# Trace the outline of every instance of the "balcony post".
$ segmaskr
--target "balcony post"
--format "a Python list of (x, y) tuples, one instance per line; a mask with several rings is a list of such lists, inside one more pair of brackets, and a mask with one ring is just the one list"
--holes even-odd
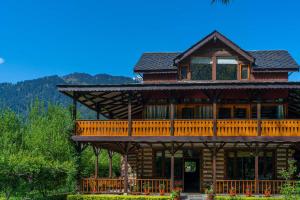
[(126, 152), (124, 156), (124, 193), (127, 193), (128, 191), (128, 152)]
[(259, 192), (259, 153), (256, 148), (255, 155), (255, 193), (258, 194)]
[(175, 113), (175, 109), (174, 100), (171, 100), (170, 103), (170, 135), (173, 136), (174, 136), (174, 121), (175, 115), (174, 117)]
[(213, 148), (212, 151), (212, 170), (213, 184), (213, 188), (215, 194), (216, 191), (216, 155), (217, 153), (216, 148)]
[(99, 155), (101, 151), (101, 149), (95, 146), (93, 148), (95, 156), (96, 156), (95, 163), (95, 178), (98, 178), (99, 170)]
[(214, 97), (213, 104), (213, 136), (217, 136), (217, 101)]
[(132, 134), (132, 101), (131, 94), (128, 94), (128, 136), (131, 136)]
[(260, 99), (257, 103), (257, 124), (258, 122), (257, 126), (258, 124), (257, 131), (257, 135), (260, 136), (261, 136), (261, 102)]
[(112, 169), (113, 166), (112, 163), (113, 165), (112, 160), (114, 152), (110, 150), (107, 150), (109, 158), (109, 178), (113, 178), (111, 177), (113, 176)]
[(174, 145), (172, 142), (171, 153), (170, 151), (171, 155), (171, 171), (170, 169), (171, 177), (171, 183), (170, 181), (171, 190), (173, 190), (175, 186), (174, 175), (174, 163), (175, 165), (174, 156), (175, 152), (174, 151)]
[(74, 92), (73, 99), (72, 113), (72, 117), (74, 121), (76, 120), (77, 112), (77, 93)]
[(98, 102), (96, 105), (96, 119), (99, 120), (100, 118), (100, 106)]

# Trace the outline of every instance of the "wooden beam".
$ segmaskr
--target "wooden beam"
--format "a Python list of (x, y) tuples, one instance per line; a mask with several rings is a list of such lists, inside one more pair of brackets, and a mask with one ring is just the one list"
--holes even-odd
[(261, 123), (261, 101), (259, 100), (257, 104), (257, 123), (258, 121), (257, 134), (259, 136), (261, 136), (261, 130), (262, 132)]
[(131, 136), (132, 134), (132, 110), (131, 99), (132, 101), (131, 97), (132, 99), (131, 95), (128, 95), (128, 136)]
[(74, 91), (73, 97), (74, 95), (73, 100), (72, 113), (72, 117), (74, 121), (76, 120), (77, 116), (77, 95)]
[(213, 100), (213, 136), (216, 137), (217, 135), (217, 100), (215, 97)]
[(170, 105), (170, 132), (171, 136), (174, 136), (174, 123), (175, 107), (174, 102), (175, 101), (171, 100)]
[(175, 186), (174, 183), (175, 183), (174, 178), (174, 167), (175, 163), (174, 156), (174, 145), (172, 142), (172, 146), (171, 161), (171, 184), (170, 182), (171, 186), (171, 190), (173, 190)]

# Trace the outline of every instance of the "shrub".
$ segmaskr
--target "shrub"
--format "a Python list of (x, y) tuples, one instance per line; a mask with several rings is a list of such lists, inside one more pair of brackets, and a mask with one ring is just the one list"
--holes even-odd
[(237, 196), (233, 197), (227, 196), (217, 196), (216, 195), (215, 200), (284, 200), (283, 198), (273, 197), (251, 197)]
[(130, 195), (68, 195), (67, 200), (132, 200), (130, 199), (135, 200), (170, 200), (172, 199), (168, 196), (148, 196)]

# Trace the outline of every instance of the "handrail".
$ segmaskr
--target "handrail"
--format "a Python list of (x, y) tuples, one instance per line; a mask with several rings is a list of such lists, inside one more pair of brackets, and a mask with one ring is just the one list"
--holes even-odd
[[(214, 124), (216, 127), (216, 136), (224, 136), (222, 137), (231, 136), (231, 137), (238, 136), (273, 136), (300, 136), (300, 119), (260, 120), (260, 135), (259, 132), (259, 120), (253, 119), (218, 119), (215, 124), (212, 119), (191, 119), (187, 120), (181, 119), (175, 119), (173, 124), (170, 120), (167, 119), (163, 120), (132, 120), (132, 125), (131, 136), (171, 136), (171, 126), (174, 125), (174, 136), (213, 136)], [(129, 136), (128, 129), (129, 124), (127, 120), (76, 120), (76, 134), (82, 136)]]

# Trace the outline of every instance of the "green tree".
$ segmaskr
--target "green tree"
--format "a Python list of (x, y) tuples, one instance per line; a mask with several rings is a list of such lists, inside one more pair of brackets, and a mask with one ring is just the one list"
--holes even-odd
[(288, 168), (286, 169), (282, 169), (279, 173), (286, 181), (286, 183), (281, 187), (281, 191), (280, 191), (282, 195), (283, 195), (286, 200), (297, 200), (300, 198), (297, 194), (296, 186), (290, 182), (293, 178), (297, 170), (296, 163), (296, 161), (294, 160), (289, 160), (288, 163)]

